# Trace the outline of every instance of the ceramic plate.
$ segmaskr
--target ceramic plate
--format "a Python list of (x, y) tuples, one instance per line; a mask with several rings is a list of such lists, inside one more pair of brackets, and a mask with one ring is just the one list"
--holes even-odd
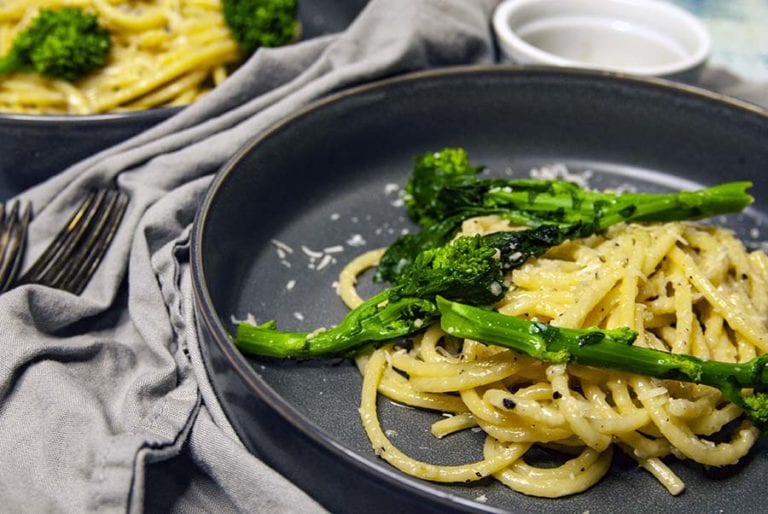
[[(199, 211), (195, 226), (193, 264), (199, 327), (208, 371), (229, 419), (250, 450), (297, 483), (333, 512), (416, 510), (424, 512), (495, 511), (570, 513), (755, 511), (761, 498), (768, 462), (763, 441), (740, 466), (715, 471), (687, 462), (670, 462), (688, 487), (680, 497), (673, 497), (649, 475), (625, 458), (617, 457), (608, 476), (584, 494), (554, 500), (526, 497), (488, 479), (466, 485), (433, 484), (408, 477), (376, 458), (363, 431), (358, 414), (361, 377), (351, 361), (341, 359), (304, 362), (280, 362), (242, 357), (227, 338), (235, 320), (251, 314), (259, 320), (276, 319), (282, 329), (307, 331), (336, 323), (347, 313), (332, 285), (345, 262), (363, 251), (391, 244), (403, 230), (413, 230), (398, 194), (409, 175), (414, 155), (448, 146), (464, 146), (474, 162), (486, 165), (493, 175), (528, 177), (531, 169), (543, 167), (582, 178), (595, 188), (619, 187), (651, 192), (700, 187), (732, 179), (753, 180), (756, 204), (744, 214), (716, 219), (755, 245), (764, 237), (768, 184), (764, 177), (768, 153), (768, 117), (759, 108), (670, 83), (582, 71), (504, 67), (472, 67), (420, 73), (392, 79), (340, 93), (317, 103), (259, 136), (220, 171)], [(441, 414), (408, 409), (382, 399), (379, 412), (396, 445), (421, 459), (450, 464), (474, 460), (480, 456), (481, 435), (470, 431), (435, 441), (428, 428)]]

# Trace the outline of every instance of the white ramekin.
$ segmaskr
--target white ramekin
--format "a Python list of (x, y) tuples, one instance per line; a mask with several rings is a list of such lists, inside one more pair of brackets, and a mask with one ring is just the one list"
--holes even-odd
[(517, 63), (598, 69), (637, 75), (691, 79), (695, 78), (709, 57), (711, 50), (711, 38), (705, 26), (694, 16), (683, 9), (664, 1), (656, 0), (505, 0), (497, 6), (493, 18), (493, 27), (503, 60)]

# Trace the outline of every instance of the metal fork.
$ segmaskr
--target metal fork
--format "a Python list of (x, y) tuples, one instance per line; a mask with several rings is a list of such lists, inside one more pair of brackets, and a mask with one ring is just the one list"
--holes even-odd
[(18, 283), (33, 283), (46, 285), (79, 295), (88, 283), (98, 267), (118, 228), (127, 207), (128, 199), (127, 195), (119, 190), (110, 188), (97, 190), (90, 192), (65, 226), (37, 260), (21, 278)]
[(4, 292), (11, 288), (17, 276), (23, 256), (26, 242), (27, 229), (32, 215), (31, 205), (26, 203), (21, 214), (19, 212), (21, 208), (19, 201), (15, 201), (10, 205), (10, 210), (6, 213), (5, 205), (0, 202), (0, 292)]

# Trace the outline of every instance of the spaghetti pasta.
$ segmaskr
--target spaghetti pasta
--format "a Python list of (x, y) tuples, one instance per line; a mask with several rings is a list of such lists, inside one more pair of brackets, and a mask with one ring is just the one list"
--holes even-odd
[[(730, 466), (746, 455), (758, 438), (758, 431), (749, 421), (739, 421), (741, 409), (723, 400), (720, 391), (706, 386), (651, 378), (571, 364), (547, 364), (503, 348), (447, 337), (436, 324), (417, 336), (409, 349), (390, 344), (357, 358), (364, 380), (360, 412), (365, 429), (378, 455), (400, 470), (431, 481), (475, 481), (489, 474), (519, 493), (544, 497), (556, 497), (578, 493), (596, 484), (609, 469), (614, 447), (621, 450), (657, 479), (672, 494), (683, 492), (684, 484), (668, 464), (666, 457), (687, 458), (707, 466)], [(508, 293), (496, 307), (498, 312), (566, 327), (631, 327), (639, 333), (635, 345), (739, 363), (766, 353), (768, 309), (768, 258), (762, 251), (748, 252), (729, 230), (694, 223), (620, 224), (599, 235), (564, 243), (507, 275)], [(456, 467), (418, 461), (397, 449), (381, 429), (375, 408), (379, 393), (402, 403), (451, 413), (434, 424), (431, 432), (439, 438), (477, 426), (486, 434), (482, 460)], [(355, 277), (376, 263), (381, 252), (371, 252), (344, 270), (340, 293), (350, 306), (355, 305)], [(539, 446), (564, 452), (565, 462), (545, 467), (526, 461), (530, 449)], [(512, 228), (499, 218), (491, 216), (466, 221), (463, 233), (485, 233)], [(417, 399), (428, 395), (454, 400), (447, 409)]]
[(238, 46), (224, 20), (220, 0), (145, 0), (140, 2), (125, 0), (9, 0), (0, 4), (0, 56), (8, 52), (16, 35), (24, 29), (40, 10), (46, 8), (77, 7), (96, 14), (100, 22), (111, 34), (112, 46), (106, 66), (73, 83), (49, 78), (32, 73), (15, 73), (0, 80), (0, 111), (35, 114), (86, 114), (144, 109), (153, 107), (182, 105), (192, 102), (222, 82), (245, 55)]

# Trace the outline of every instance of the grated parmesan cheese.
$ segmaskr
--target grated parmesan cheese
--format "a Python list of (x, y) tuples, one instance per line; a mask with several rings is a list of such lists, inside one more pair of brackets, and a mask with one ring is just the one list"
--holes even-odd
[(400, 187), (399, 184), (395, 183), (387, 183), (384, 188), (384, 191), (385, 195), (390, 195), (399, 191), (400, 191)]
[(236, 325), (240, 323), (247, 323), (253, 325), (258, 325), (257, 321), (252, 313), (247, 313), (245, 319), (240, 319), (236, 318), (232, 313), (230, 316), (230, 320), (232, 324)]
[(277, 249), (284, 252), (288, 254), (292, 254), (294, 251), (292, 247), (281, 241), (276, 239), (272, 239), (271, 242)]
[(331, 255), (325, 254), (317, 265), (315, 269), (319, 271), (325, 268), (330, 264), (336, 260), (331, 256)]
[(591, 170), (586, 170), (580, 173), (572, 173), (563, 163), (557, 163), (550, 165), (531, 169), (529, 173), (532, 178), (546, 180), (562, 180), (574, 183), (583, 188), (589, 188), (589, 180), (593, 174)]
[(362, 235), (358, 234), (353, 234), (346, 242), (348, 246), (357, 247), (363, 246), (367, 243), (366, 242)]
[(313, 250), (308, 247), (304, 245), (301, 245), (301, 249), (303, 253), (312, 259), (316, 259), (321, 257), (323, 256), (323, 252)]

